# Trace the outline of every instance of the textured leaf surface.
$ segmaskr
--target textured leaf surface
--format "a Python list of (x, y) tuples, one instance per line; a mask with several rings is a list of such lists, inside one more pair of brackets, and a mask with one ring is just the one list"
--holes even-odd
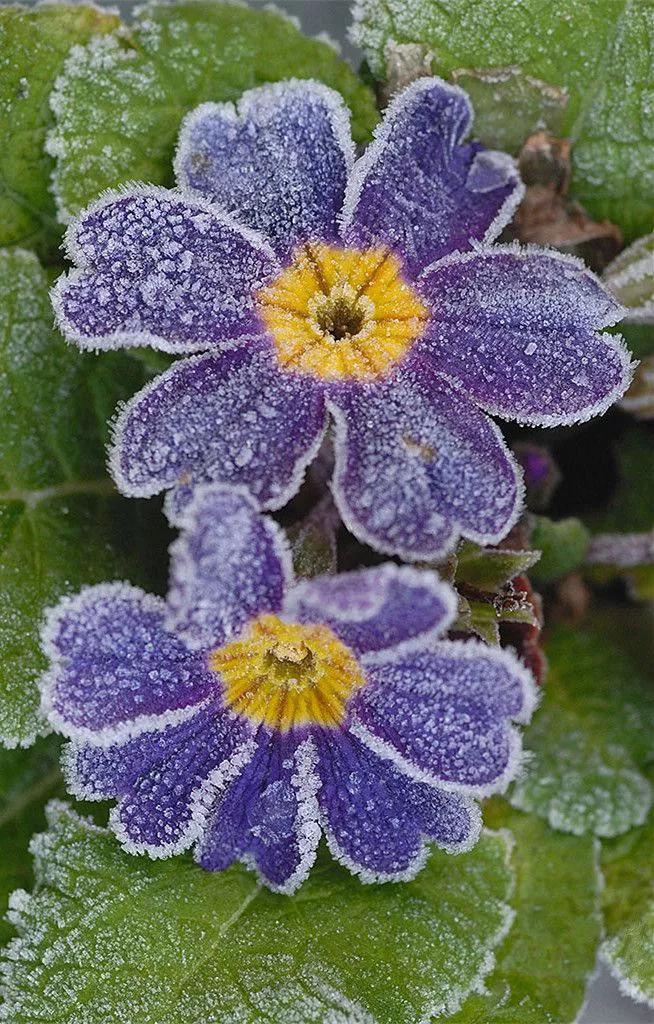
[(327, 44), (305, 37), (279, 13), (230, 4), (198, 2), (147, 7), (138, 14), (128, 35), (112, 35), (72, 54), (52, 100), (58, 122), (48, 145), (57, 160), (54, 184), (62, 218), (67, 219), (104, 189), (134, 179), (163, 184), (172, 184), (172, 159), (180, 122), (187, 111), (203, 101), (236, 100), (245, 89), (286, 78), (315, 78), (340, 91), (353, 112), (353, 128), (358, 139), (366, 136), (377, 118), (371, 92)]
[[(654, 1007), (654, 815), (652, 812), (645, 825), (618, 839), (604, 843), (602, 850), (602, 867), (605, 883), (603, 902), (606, 939), (601, 948), (601, 955), (618, 979), (625, 994)], [(654, 784), (654, 770), (650, 768), (649, 778)]]
[(60, 790), (62, 783), (59, 767), (59, 739), (54, 737), (41, 738), (31, 749), (0, 750), (0, 847), (2, 851), (0, 862), (0, 943), (4, 944), (15, 932), (5, 918), (9, 894), (19, 886), (32, 885), (32, 868), (28, 850), (29, 841), (34, 833), (45, 826), (44, 805), (47, 799)]
[[(65, 591), (74, 591), (84, 583), (128, 574), (143, 578), (130, 556), (136, 543), (141, 504), (117, 499), (105, 471), (104, 438), (117, 399), (129, 395), (144, 379), (139, 364), (122, 355), (110, 354), (108, 359), (80, 355), (53, 331), (46, 276), (34, 255), (20, 250), (0, 250), (0, 554), (0, 735), (8, 746), (31, 741), (41, 726), (38, 713), (39, 699), (35, 682), (45, 665), (37, 640), (43, 611)], [(152, 555), (156, 555), (156, 532), (150, 535)]]
[(37, 248), (43, 258), (55, 256), (62, 230), (56, 222), (54, 200), (49, 188), (53, 161), (44, 152), (46, 133), (53, 120), (49, 104), (50, 93), (71, 47), (76, 44), (84, 44), (94, 35), (113, 30), (119, 22), (117, 17), (91, 6), (57, 3), (31, 9), (9, 6), (0, 7), (0, 115), (0, 245), (23, 245)]
[(50, 830), (33, 843), (37, 884), (31, 899), (20, 893), (13, 897), (14, 917), (21, 938), (8, 949), (5, 1017), (18, 1024), (56, 1018), (60, 1024), (123, 1024), (128, 1021), (143, 1024), (320, 1024), (417, 1024), (445, 1005), (458, 1002), (493, 964), (489, 951), (504, 935), (511, 878), (504, 837), (487, 833), (471, 853), (455, 858), (434, 851), (425, 870), (412, 883), (367, 887), (325, 858), (293, 899), (261, 889), (252, 874), (239, 867), (212, 875), (185, 859), (153, 862), (123, 854), (112, 834), (82, 821), (62, 804), (52, 806)]
[(456, 553), (455, 581), (488, 593), (498, 593), (504, 585), (517, 576), (525, 573), (540, 560), (540, 551), (531, 551), (485, 548), (469, 541), (462, 541)]
[(525, 735), (525, 748), (533, 753), (522, 777), (512, 790), (512, 804), (547, 819), (553, 828), (578, 835), (593, 832), (601, 836), (615, 836), (644, 821), (651, 803), (651, 785), (640, 768), (654, 757), (654, 687), (632, 658), (606, 640), (603, 630), (585, 633), (559, 628), (545, 648), (550, 666), (542, 703)]
[(494, 800), (486, 808), (485, 819), (490, 826), (509, 828), (515, 840), (511, 861), (516, 873), (516, 886), (511, 901), (516, 913), (512, 928), (496, 955), (496, 968), (486, 980), (484, 994), (473, 994), (450, 1020), (451, 1024), (542, 1024), (561, 1024), (575, 1019), (583, 1003), (587, 981), (593, 970), (601, 931), (599, 904), (599, 874), (597, 868), (597, 842), (589, 836), (579, 837), (554, 832), (537, 817), (510, 810), (504, 801)]
[(619, 223), (629, 238), (651, 231), (654, 196), (654, 94), (652, 90), (651, 55), (654, 44), (654, 6), (650, 0), (528, 0), (507, 4), (505, 0), (413, 0), (358, 0), (355, 35), (377, 77), (385, 78), (388, 42), (425, 44), (433, 55), (432, 68), (470, 91), (476, 110), (476, 134), (499, 148), (515, 149), (532, 131), (545, 126), (554, 134), (573, 140), (573, 191), (596, 218), (607, 217)]

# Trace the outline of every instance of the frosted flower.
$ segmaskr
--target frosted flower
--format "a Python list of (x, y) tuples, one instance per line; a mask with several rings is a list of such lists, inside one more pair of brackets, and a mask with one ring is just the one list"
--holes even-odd
[(119, 798), (110, 822), (126, 850), (162, 858), (195, 845), (196, 859), (206, 869), (222, 870), (238, 859), (254, 867), (269, 887), (290, 893), (307, 877), (323, 832), (335, 857), (366, 881), (399, 880), (413, 876), (425, 862), (427, 838), (452, 853), (470, 848), (479, 836), (480, 816), (475, 798), (502, 789), (516, 773), (521, 741), (514, 723), (528, 721), (535, 701), (532, 677), (513, 655), (475, 643), (438, 641), (455, 614), (455, 594), (432, 572), (392, 564), (294, 583), (285, 539), (274, 522), (259, 515), (247, 491), (215, 484), (201, 486), (185, 509), (183, 532), (171, 549), (171, 586), (166, 602), (125, 583), (100, 584), (64, 600), (48, 616), (43, 643), (53, 667), (42, 683), (44, 707), (52, 724), (72, 739), (64, 758), (69, 788), (83, 799)]
[(619, 319), (620, 308), (593, 275), (574, 259), (532, 248), (491, 245), (519, 202), (523, 190), (511, 158), (465, 141), (472, 114), (464, 92), (429, 77), (412, 84), (391, 103), (370, 148), (355, 162), (347, 111), (338, 94), (312, 81), (290, 81), (247, 91), (238, 104), (204, 104), (186, 117), (175, 162), (178, 190), (138, 185), (104, 197), (80, 215), (67, 234), (68, 253), (78, 267), (60, 280), (53, 294), (58, 323), (67, 338), (88, 349), (148, 344), (173, 353), (203, 352), (177, 363), (129, 402), (116, 421), (111, 467), (118, 486), (127, 495), (146, 496), (172, 488), (166, 509), (176, 523), (192, 482), (217, 481), (246, 485), (262, 508), (281, 508), (296, 491), (331, 419), (335, 438), (334, 494), (343, 519), (353, 533), (378, 549), (414, 560), (438, 557), (462, 535), (481, 543), (499, 542), (516, 520), (523, 499), (520, 472), (489, 413), (543, 426), (576, 422), (603, 411), (625, 390), (632, 370), (621, 342), (597, 331)]

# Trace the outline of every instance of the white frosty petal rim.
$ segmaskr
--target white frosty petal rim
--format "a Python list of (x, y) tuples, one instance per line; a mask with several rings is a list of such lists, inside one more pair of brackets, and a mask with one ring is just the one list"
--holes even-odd
[[(437, 639), (447, 631), (456, 618), (458, 610), (458, 602), (456, 594), (452, 587), (440, 578), (436, 570), (406, 565), (399, 565), (389, 562), (371, 568), (370, 572), (382, 577), (382, 585), (377, 592), (374, 604), (370, 604), (358, 614), (353, 611), (344, 616), (339, 614), (339, 608), (335, 602), (334, 607), (322, 608), (323, 613), (337, 616), (342, 624), (364, 623), (374, 619), (383, 609), (386, 603), (389, 585), (394, 582), (399, 582), (410, 588), (428, 589), (444, 607), (443, 615), (436, 625), (416, 635), (393, 645), (391, 649), (396, 653), (405, 653), (423, 646), (430, 641)], [(307, 591), (311, 592), (311, 585), (324, 577), (320, 576), (310, 579), (298, 581), (287, 594), (282, 614), (291, 617)], [(369, 570), (362, 569), (339, 574), (340, 579), (363, 574)]]
[[(450, 792), (482, 798), (506, 791), (510, 783), (520, 776), (529, 754), (523, 750), (522, 734), (515, 726), (507, 725), (506, 732), (508, 740), (509, 754), (506, 765), (502, 772), (491, 781), (482, 785), (471, 785), (449, 781), (421, 768), (399, 752), (393, 744), (380, 738), (361, 722), (355, 719), (350, 726), (350, 732), (378, 756), (390, 761), (404, 774), (415, 781)], [(423, 644), (424, 649), (434, 653), (441, 651), (456, 655), (458, 659), (475, 660), (479, 658), (498, 663), (519, 681), (522, 697), (522, 704), (518, 713), (506, 719), (520, 725), (528, 724), (541, 697), (531, 672), (509, 651), (499, 648), (492, 648), (480, 641), (472, 640), (445, 640), (430, 649)], [(396, 658), (396, 651), (392, 648), (386, 651), (372, 652), (361, 657), (363, 668), (393, 664)]]
[[(247, 507), (253, 518), (253, 524), (262, 529), (271, 543), (282, 574), (285, 593), (294, 584), (295, 578), (291, 547), (287, 536), (282, 527), (269, 516), (260, 515), (259, 506), (245, 486), (214, 483), (196, 485), (191, 500), (184, 508), (176, 524), (183, 531), (169, 546), (171, 573), (176, 579), (193, 582), (196, 568), (187, 533), (197, 527), (197, 522), (203, 511), (202, 503), (213, 496), (228, 495), (238, 496)], [(184, 631), (176, 632), (168, 609), (164, 619), (164, 626), (181, 638), (189, 649), (205, 650), (205, 644), (196, 641)], [(229, 529), (230, 523), (216, 523), (217, 529)]]
[[(423, 644), (422, 648), (427, 652), (432, 653), (444, 652), (445, 655), (453, 656), (461, 660), (475, 660), (479, 658), (496, 663), (506, 670), (511, 676), (519, 681), (522, 697), (522, 705), (520, 711), (510, 719), (522, 725), (528, 724), (541, 699), (541, 691), (535, 682), (533, 675), (511, 650), (498, 647), (492, 647), (477, 639), (472, 638), (465, 640), (441, 640), (435, 648)], [(362, 665), (372, 667), (393, 664), (396, 658), (396, 649), (392, 648), (384, 651), (370, 652), (361, 656)]]
[(204, 102), (186, 115), (181, 124), (173, 165), (175, 176), (182, 194), (192, 196), (203, 195), (190, 186), (184, 171), (184, 164), (195, 127), (206, 118), (216, 116), (235, 124), (244, 122), (267, 106), (272, 107), (287, 98), (310, 96), (320, 99), (326, 108), (330, 125), (344, 158), (347, 174), (351, 171), (355, 161), (355, 147), (351, 132), (351, 113), (339, 92), (314, 79), (291, 79), (270, 83), (248, 90), (242, 94), (237, 102)]
[(610, 939), (606, 939), (600, 946), (598, 954), (600, 961), (606, 965), (611, 975), (617, 982), (621, 993), (636, 1002), (654, 1008), (654, 995), (647, 993), (636, 983), (631, 978), (629, 969), (623, 958), (618, 955), (617, 951), (620, 941), (619, 934)]
[(253, 857), (247, 855), (240, 859), (244, 866), (255, 873), (260, 883), (271, 891), (283, 895), (293, 895), (308, 878), (316, 859), (318, 846), (322, 833), (322, 821), (317, 796), (322, 784), (315, 770), (317, 765), (317, 752), (314, 741), (310, 735), (299, 744), (295, 752), (296, 774), (291, 777), (291, 782), (296, 792), (298, 809), (294, 825), (295, 836), (300, 854), (299, 862), (292, 874), (281, 884), (272, 883), (257, 867)]
[[(122, 441), (128, 419), (140, 401), (144, 400), (164, 382), (169, 381), (191, 364), (196, 364), (213, 359), (218, 353), (214, 351), (195, 354), (179, 360), (143, 387), (127, 402), (119, 403), (113, 418), (109, 424), (110, 432), (107, 460), (108, 470), (118, 489), (124, 496), (148, 498), (174, 487), (175, 483), (161, 476), (152, 478), (149, 483), (136, 486), (130, 483), (123, 474), (120, 463)], [(289, 482), (285, 488), (267, 502), (257, 503), (259, 510), (274, 511), (283, 507), (299, 490), (308, 467), (316, 457), (322, 445), (328, 424), (328, 415), (325, 409), (323, 429), (319, 431), (314, 442), (297, 460), (293, 466)], [(181, 525), (182, 513), (178, 514), (172, 499), (163, 506), (170, 525), (177, 528)], [(238, 343), (263, 339), (266, 335), (251, 339), (239, 339)]]
[(367, 176), (383, 155), (396, 119), (415, 99), (425, 92), (429, 92), (435, 86), (461, 99), (467, 108), (467, 120), (462, 132), (462, 139), (469, 132), (473, 119), (473, 112), (469, 97), (460, 87), (447, 82), (435, 76), (415, 80), (393, 98), (386, 109), (382, 118), (373, 131), (373, 140), (353, 166), (348, 180), (343, 204), (339, 220), (342, 235), (349, 228), (352, 222)]
[(45, 611), (41, 634), (41, 648), (51, 664), (37, 682), (41, 695), (41, 710), (52, 727), (66, 737), (80, 743), (103, 748), (124, 743), (147, 731), (163, 731), (167, 726), (181, 724), (209, 705), (211, 698), (205, 698), (199, 703), (157, 714), (143, 715), (97, 730), (73, 725), (55, 709), (53, 700), (55, 688), (66, 665), (66, 659), (61, 657), (55, 642), (60, 623), (64, 616), (82, 610), (88, 597), (92, 594), (102, 597), (122, 596), (136, 601), (140, 609), (158, 613), (164, 620), (166, 605), (162, 598), (148, 593), (126, 581), (114, 581), (100, 584), (83, 586), (76, 594), (64, 597), (54, 606)]
[(139, 182), (127, 182), (117, 188), (104, 191), (97, 199), (82, 210), (68, 225), (63, 242), (64, 253), (75, 268), (60, 275), (50, 292), (57, 327), (67, 341), (75, 343), (80, 349), (92, 351), (110, 350), (138, 346), (149, 346), (164, 352), (179, 354), (210, 350), (214, 352), (224, 351), (248, 340), (252, 340), (253, 335), (241, 335), (236, 342), (221, 343), (171, 342), (163, 336), (147, 331), (119, 331), (97, 336), (87, 336), (79, 333), (63, 312), (63, 292), (93, 267), (84, 254), (78, 240), (78, 234), (88, 216), (97, 214), (118, 200), (143, 196), (177, 199), (198, 211), (208, 214), (220, 225), (233, 231), (268, 258), (271, 264), (271, 276), (279, 272), (280, 267), (278, 259), (267, 240), (260, 233), (239, 223), (236, 219), (208, 200), (184, 190)]
[[(505, 173), (506, 186), (513, 181), (513, 190), (507, 197), (489, 226), (481, 242), (485, 245), (491, 245), (510, 222), (523, 199), (526, 191), (525, 186), (520, 177), (516, 160), (504, 152), (493, 150), (482, 150), (476, 156), (471, 166), (471, 173), (480, 162), (492, 164), (497, 168), (502, 168)], [(475, 245), (475, 239), (470, 238), (471, 245)]]
[[(333, 401), (326, 399), (326, 407), (334, 422), (333, 443), (335, 462), (330, 487), (336, 505), (345, 526), (357, 539), (383, 554), (399, 557), (408, 562), (439, 560), (453, 550), (462, 536), (481, 545), (497, 544), (506, 536), (517, 522), (523, 510), (526, 493), (522, 469), (506, 443), (498, 425), (490, 417), (487, 421), (514, 475), (516, 493), (513, 507), (501, 529), (493, 533), (485, 533), (465, 527), (452, 520), (450, 532), (439, 547), (424, 549), (411, 549), (386, 544), (359, 523), (355, 512), (349, 504), (342, 483), (342, 478), (347, 472), (348, 432), (347, 416)], [(447, 384), (454, 390), (465, 393), (459, 384), (447, 379)]]
[(560, 415), (518, 414), (494, 404), (477, 402), (461, 384), (456, 385), (487, 414), (528, 426), (549, 427), (564, 426), (582, 423), (594, 417), (602, 415), (624, 395), (630, 384), (639, 361), (633, 361), (622, 336), (605, 333), (603, 329), (614, 326), (624, 319), (628, 310), (619, 303), (609, 289), (585, 264), (580, 258), (538, 245), (511, 242), (506, 244), (487, 246), (483, 244), (473, 243), (473, 248), (467, 252), (456, 251), (441, 258), (423, 269), (418, 278), (418, 282), (427, 275), (445, 266), (467, 263), (479, 257), (506, 254), (522, 258), (533, 256), (546, 256), (582, 271), (584, 277), (589, 278), (605, 296), (610, 304), (606, 314), (593, 325), (593, 330), (603, 332), (597, 334), (598, 343), (601, 340), (618, 355), (622, 371), (620, 379), (613, 390), (597, 402), (575, 412)]
[(207, 818), (217, 798), (224, 789), (241, 774), (256, 752), (257, 744), (253, 738), (242, 744), (226, 759), (208, 774), (204, 780), (191, 794), (188, 804), (191, 813), (189, 821), (178, 839), (168, 844), (155, 844), (134, 842), (120, 818), (122, 799), (110, 812), (109, 825), (125, 851), (131, 854), (146, 854), (152, 859), (164, 859), (187, 850), (204, 832)]

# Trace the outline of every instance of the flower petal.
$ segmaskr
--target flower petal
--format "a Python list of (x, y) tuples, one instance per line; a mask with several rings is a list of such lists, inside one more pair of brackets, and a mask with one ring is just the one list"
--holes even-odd
[(329, 407), (336, 422), (336, 466), (332, 485), (335, 499), (346, 526), (360, 539), (381, 551), (411, 560), (438, 558), (454, 545), (460, 533), (480, 543), (496, 543), (509, 531), (519, 515), (523, 493), (519, 470), (495, 424), (429, 366), (414, 361), (390, 379), (373, 387), (344, 388), (333, 392)]
[(598, 329), (614, 324), (620, 317), (622, 309), (581, 261), (557, 253), (506, 246), (446, 258), (426, 270), (419, 281), (433, 311), (423, 340), (417, 343), (418, 349), (428, 353), (437, 369), (459, 383), (488, 412), (535, 425), (551, 426), (581, 421), (603, 412), (624, 393), (633, 375), (629, 355), (618, 337), (596, 333)]
[(280, 508), (299, 488), (305, 469), (320, 446), (325, 428), (323, 393), (309, 379), (280, 371), (269, 348), (248, 346), (218, 355), (209, 354), (180, 361), (136, 395), (127, 405), (116, 422), (110, 467), (120, 491), (132, 496), (149, 496), (178, 483), (216, 481), (245, 485), (262, 507)]
[(165, 606), (162, 600), (126, 583), (115, 582), (86, 588), (73, 597), (65, 598), (48, 614), (42, 637), (43, 649), (53, 665), (42, 681), (43, 705), (51, 723), (67, 736), (99, 742), (106, 736), (110, 742), (121, 742), (147, 729), (181, 721), (214, 691), (215, 681), (200, 655), (194, 653), (164, 627)]
[(416, 276), (423, 267), (453, 250), (470, 248), (471, 240), (493, 241), (510, 219), (524, 192), (513, 160), (505, 154), (485, 150), (477, 143), (462, 144), (473, 119), (467, 94), (435, 77), (414, 81), (390, 103), (373, 142), (355, 165), (348, 184), (343, 211), (343, 237), (351, 244), (362, 246), (386, 242), (402, 259), (409, 276)]
[(292, 80), (265, 85), (244, 93), (236, 106), (231, 103), (205, 103), (189, 114), (182, 125), (175, 163), (178, 184), (220, 204), (240, 221), (265, 235), (282, 258), (288, 257), (300, 242), (309, 240), (334, 241), (338, 239), (337, 216), (342, 206), (347, 176), (355, 156), (350, 131), (350, 114), (339, 93), (317, 82)]
[(104, 349), (147, 344), (168, 352), (189, 352), (233, 345), (235, 339), (261, 333), (251, 294), (278, 271), (273, 251), (261, 237), (241, 226), (206, 201), (155, 186), (138, 186), (125, 191), (110, 193), (85, 210), (69, 228), (66, 237), (67, 254), (79, 268), (59, 278), (52, 295), (58, 325), (64, 335), (84, 349)]
[(202, 866), (211, 870), (222, 870), (239, 858), (252, 863), (268, 886), (276, 891), (287, 893), (294, 892), (306, 878), (314, 861), (321, 832), (318, 806), (315, 795), (319, 782), (314, 773), (314, 748), (312, 739), (299, 740), (292, 733), (262, 740), (252, 761), (233, 783), (215, 810), (197, 849), (197, 859)]
[(184, 510), (181, 535), (171, 547), (171, 580), (168, 598), (167, 626), (192, 648), (201, 650), (221, 646), (240, 633), (246, 623), (261, 613), (278, 611), (282, 606), (285, 589), (293, 574), (290, 551), (284, 533), (273, 520), (259, 515), (254, 501), (246, 490), (218, 485), (202, 485), (197, 489), (190, 505)]
[(367, 656), (364, 663), (369, 686), (360, 691), (352, 707), (355, 720), (352, 731), (380, 755), (388, 757), (416, 779), (484, 796), (502, 789), (515, 776), (519, 763), (520, 739), (510, 723), (528, 721), (536, 702), (535, 686), (531, 675), (511, 653), (473, 642), (443, 642), (428, 650), (397, 654), (392, 651)]
[(432, 571), (388, 564), (332, 576), (326, 575), (299, 582), (288, 594), (284, 606), (284, 615), (299, 622), (324, 622), (357, 654), (389, 648), (407, 647), (444, 633), (456, 614), (457, 602), (453, 590)]
[(473, 846), (480, 832), (480, 813), (468, 798), (415, 782), (402, 773), (388, 760), (382, 759), (352, 736), (346, 733), (315, 736), (318, 749), (318, 772), (322, 784), (318, 794), (327, 840), (333, 856), (366, 882), (400, 881), (414, 877), (424, 864), (427, 856), (426, 836), (451, 852), (460, 852)]
[[(176, 742), (165, 751), (161, 760), (154, 763), (152, 754), (141, 773), (110, 814), (110, 825), (127, 851), (131, 853), (147, 853), (152, 857), (166, 857), (188, 848), (202, 834), (207, 816), (222, 792), (247, 765), (254, 753), (255, 745), (251, 737), (246, 739), (232, 719), (213, 708), (211, 712), (196, 717), (196, 729), (176, 738)], [(135, 752), (128, 749), (123, 751), (127, 757)]]

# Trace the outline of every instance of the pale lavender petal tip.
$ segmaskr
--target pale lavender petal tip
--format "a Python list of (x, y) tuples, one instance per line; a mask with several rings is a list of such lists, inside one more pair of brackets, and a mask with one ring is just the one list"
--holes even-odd
[(453, 250), (470, 248), (471, 242), (492, 242), (510, 219), (524, 192), (514, 160), (504, 154), (485, 150), (477, 143), (464, 143), (473, 116), (467, 95), (457, 87), (435, 78), (422, 78), (411, 84), (393, 100), (377, 130), (374, 141), (356, 164), (349, 181), (342, 216), (344, 240), (357, 245), (386, 243), (401, 257), (407, 273), (413, 278), (428, 264)]
[[(207, 354), (180, 361), (136, 395), (121, 412), (115, 424), (110, 469), (120, 491), (131, 496), (149, 496), (170, 487), (212, 481), (246, 486), (262, 507), (279, 508), (298, 490), (307, 465), (318, 451), (326, 426), (323, 393), (309, 379), (279, 371), (266, 341), (259, 343), (217, 355)], [(179, 517), (183, 502), (174, 503)]]
[(291, 80), (262, 86), (244, 93), (236, 107), (230, 103), (205, 103), (189, 114), (182, 125), (175, 162), (178, 184), (212, 200), (269, 239), (279, 256), (286, 257), (303, 241), (335, 242), (338, 238), (337, 217), (343, 202), (347, 174), (353, 162), (354, 148), (350, 133), (350, 116), (340, 94), (317, 82)]
[(83, 349), (105, 349), (146, 344), (168, 352), (189, 352), (233, 346), (234, 340), (260, 332), (252, 293), (267, 282), (278, 266), (271, 248), (261, 237), (243, 227), (204, 200), (159, 187), (139, 185), (108, 194), (86, 209), (69, 228), (66, 237), (67, 254), (77, 268), (59, 279), (52, 294), (57, 323), (63, 334)]
[(465, 254), (457, 253), (426, 269), (419, 283), (432, 312), (423, 338), (416, 347), (429, 356), (435, 367), (454, 381), (488, 412), (534, 425), (549, 426), (579, 422), (604, 412), (627, 390), (633, 371), (629, 354), (618, 337), (598, 332), (620, 320), (623, 310), (593, 274), (577, 259), (541, 249), (500, 246)]
[(168, 597), (166, 625), (193, 649), (220, 647), (239, 634), (249, 621), (264, 613), (276, 612), (281, 609), (285, 590), (293, 577), (290, 549), (284, 533), (272, 519), (258, 515), (256, 504), (246, 490), (218, 485), (203, 485), (198, 488), (183, 514), (181, 536), (171, 545), (171, 577)]
[(442, 556), (462, 535), (480, 543), (496, 543), (513, 527), (523, 504), (523, 485), (518, 465), (508, 450), (496, 425), (463, 394), (427, 365), (415, 362), (387, 382), (367, 389), (344, 389), (329, 402), (336, 426), (336, 467), (331, 488), (345, 524), (357, 537), (379, 550), (411, 560), (432, 560)]
[(454, 591), (433, 572), (387, 563), (381, 566), (335, 575), (327, 575), (300, 582), (288, 593), (284, 607), (284, 615), (299, 622), (322, 621), (329, 625), (344, 642), (358, 654), (392, 648), (407, 647), (417, 643), (421, 644), (444, 633), (456, 615), (457, 601)]

